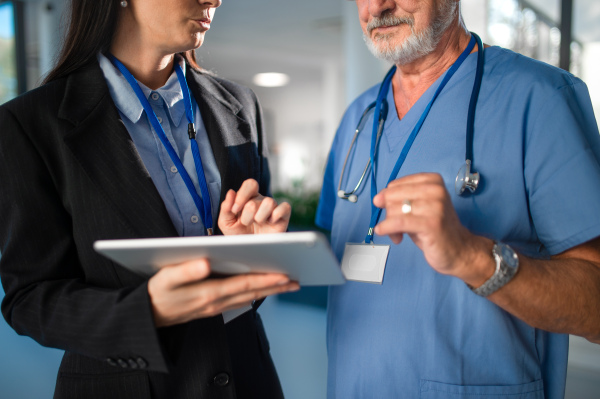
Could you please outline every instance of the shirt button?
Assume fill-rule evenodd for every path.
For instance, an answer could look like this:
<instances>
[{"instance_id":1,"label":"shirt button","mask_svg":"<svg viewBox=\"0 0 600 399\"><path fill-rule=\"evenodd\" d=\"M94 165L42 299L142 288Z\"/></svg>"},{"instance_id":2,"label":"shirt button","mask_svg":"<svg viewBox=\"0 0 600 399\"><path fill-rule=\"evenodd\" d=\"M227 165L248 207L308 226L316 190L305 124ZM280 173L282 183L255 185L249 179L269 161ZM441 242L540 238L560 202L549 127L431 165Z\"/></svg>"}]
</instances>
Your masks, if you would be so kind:
<instances>
[{"instance_id":1,"label":"shirt button","mask_svg":"<svg viewBox=\"0 0 600 399\"><path fill-rule=\"evenodd\" d=\"M158 100L159 98L159 94L155 92L154 91L151 95L151 98L154 100Z\"/></svg>"},{"instance_id":2,"label":"shirt button","mask_svg":"<svg viewBox=\"0 0 600 399\"><path fill-rule=\"evenodd\" d=\"M228 385L229 381L230 381L229 376L227 373L220 373L216 375L213 380L215 384L216 385L220 387L224 387Z\"/></svg>"},{"instance_id":3,"label":"shirt button","mask_svg":"<svg viewBox=\"0 0 600 399\"><path fill-rule=\"evenodd\" d=\"M199 219L197 215L193 215L190 220L191 220L191 222L195 224L196 223L200 220Z\"/></svg>"},{"instance_id":4,"label":"shirt button","mask_svg":"<svg viewBox=\"0 0 600 399\"><path fill-rule=\"evenodd\" d=\"M177 167L176 166L172 166L170 169L172 173L177 173L178 171Z\"/></svg>"},{"instance_id":5,"label":"shirt button","mask_svg":"<svg viewBox=\"0 0 600 399\"><path fill-rule=\"evenodd\" d=\"M159 123L162 124L162 118L161 117L157 117Z\"/></svg>"}]
</instances>

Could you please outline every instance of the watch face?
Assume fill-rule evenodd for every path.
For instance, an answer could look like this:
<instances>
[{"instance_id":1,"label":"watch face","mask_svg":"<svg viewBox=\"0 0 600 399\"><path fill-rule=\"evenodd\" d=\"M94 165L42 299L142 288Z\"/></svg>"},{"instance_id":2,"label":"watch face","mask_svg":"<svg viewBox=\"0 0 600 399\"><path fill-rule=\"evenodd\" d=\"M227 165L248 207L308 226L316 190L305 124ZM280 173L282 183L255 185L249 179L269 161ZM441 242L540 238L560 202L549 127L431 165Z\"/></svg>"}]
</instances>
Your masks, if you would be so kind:
<instances>
[{"instance_id":1,"label":"watch face","mask_svg":"<svg viewBox=\"0 0 600 399\"><path fill-rule=\"evenodd\" d=\"M509 267L516 268L518 265L518 258L516 254L509 246L505 245L501 245L500 248L500 254L503 260Z\"/></svg>"},{"instance_id":2,"label":"watch face","mask_svg":"<svg viewBox=\"0 0 600 399\"><path fill-rule=\"evenodd\" d=\"M484 284L477 288L473 289L476 294L485 297L490 295L509 282L517 272L519 264L517 254L508 246L500 242L496 242L493 248L492 253L496 263L496 271Z\"/></svg>"}]
</instances>

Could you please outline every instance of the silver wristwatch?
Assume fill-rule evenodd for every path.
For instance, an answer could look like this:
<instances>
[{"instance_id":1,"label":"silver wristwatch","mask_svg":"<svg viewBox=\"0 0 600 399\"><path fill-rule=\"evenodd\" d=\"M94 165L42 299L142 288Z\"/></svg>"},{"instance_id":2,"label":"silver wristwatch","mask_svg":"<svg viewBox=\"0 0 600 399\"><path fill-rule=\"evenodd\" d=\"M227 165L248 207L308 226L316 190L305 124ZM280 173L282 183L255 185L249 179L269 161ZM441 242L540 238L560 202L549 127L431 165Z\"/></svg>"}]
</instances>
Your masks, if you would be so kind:
<instances>
[{"instance_id":1,"label":"silver wristwatch","mask_svg":"<svg viewBox=\"0 0 600 399\"><path fill-rule=\"evenodd\" d=\"M500 242L495 242L492 253L496 263L496 269L494 273L484 284L477 288L470 287L474 293L483 297L487 297L502 287L510 281L518 271L519 265L518 257L514 250L507 245Z\"/></svg>"}]
</instances>

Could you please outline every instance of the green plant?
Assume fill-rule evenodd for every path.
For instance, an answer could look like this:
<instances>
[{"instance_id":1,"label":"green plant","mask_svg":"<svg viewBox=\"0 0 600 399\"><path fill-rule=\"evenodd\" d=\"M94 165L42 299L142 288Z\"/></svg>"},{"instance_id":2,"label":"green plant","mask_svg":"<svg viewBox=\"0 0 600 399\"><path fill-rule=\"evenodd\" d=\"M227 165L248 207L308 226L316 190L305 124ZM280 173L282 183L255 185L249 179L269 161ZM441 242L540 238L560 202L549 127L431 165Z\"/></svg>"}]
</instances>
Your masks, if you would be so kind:
<instances>
[{"instance_id":1,"label":"green plant","mask_svg":"<svg viewBox=\"0 0 600 399\"><path fill-rule=\"evenodd\" d=\"M292 212L290 220L290 229L299 230L316 230L317 228L314 222L320 194L319 191L308 191L303 189L302 181L295 181L291 190L275 192L273 196L278 202L286 201L292 206Z\"/></svg>"}]
</instances>

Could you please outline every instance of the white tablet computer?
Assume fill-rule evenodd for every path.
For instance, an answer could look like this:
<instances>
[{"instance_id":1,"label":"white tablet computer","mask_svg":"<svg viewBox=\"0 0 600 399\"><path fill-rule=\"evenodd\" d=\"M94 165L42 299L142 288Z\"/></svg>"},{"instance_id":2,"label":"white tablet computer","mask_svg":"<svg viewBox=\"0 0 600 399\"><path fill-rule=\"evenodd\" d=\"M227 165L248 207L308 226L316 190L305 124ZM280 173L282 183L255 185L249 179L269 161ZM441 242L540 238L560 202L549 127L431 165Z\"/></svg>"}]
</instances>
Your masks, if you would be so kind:
<instances>
[{"instance_id":1,"label":"white tablet computer","mask_svg":"<svg viewBox=\"0 0 600 399\"><path fill-rule=\"evenodd\" d=\"M300 285L332 285L341 284L345 282L339 263L333 254L324 235L314 232L295 232L274 234L198 237L157 238L146 239L104 240L94 242L94 249L108 258L141 275L150 276L163 266L203 257L209 258L212 270L217 273L232 274L255 272L279 272L289 275L290 279L298 281Z\"/></svg>"}]
</instances>

